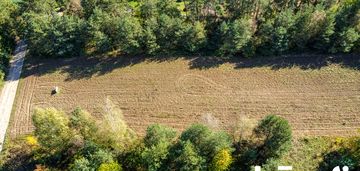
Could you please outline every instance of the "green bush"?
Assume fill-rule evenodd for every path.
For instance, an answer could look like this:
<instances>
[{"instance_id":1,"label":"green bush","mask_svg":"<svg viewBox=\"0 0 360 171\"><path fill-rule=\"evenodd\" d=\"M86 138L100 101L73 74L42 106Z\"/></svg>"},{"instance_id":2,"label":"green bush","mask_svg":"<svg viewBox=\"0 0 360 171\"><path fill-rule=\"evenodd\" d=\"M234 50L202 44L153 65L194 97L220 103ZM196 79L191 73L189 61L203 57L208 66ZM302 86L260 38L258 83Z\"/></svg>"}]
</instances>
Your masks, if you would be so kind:
<instances>
[{"instance_id":1,"label":"green bush","mask_svg":"<svg viewBox=\"0 0 360 171\"><path fill-rule=\"evenodd\" d=\"M281 13L277 15L274 21L274 29L272 32L271 40L272 44L271 48L274 54L282 54L286 52L290 49L291 45L291 40L292 34L294 34L291 29L295 23L295 16L292 10L288 9L281 12Z\"/></svg>"},{"instance_id":2,"label":"green bush","mask_svg":"<svg viewBox=\"0 0 360 171\"><path fill-rule=\"evenodd\" d=\"M76 161L72 162L74 163L70 165L70 170L73 171L91 171L92 169L90 165L90 163L86 158L82 157L80 158L74 160Z\"/></svg>"},{"instance_id":3,"label":"green bush","mask_svg":"<svg viewBox=\"0 0 360 171\"><path fill-rule=\"evenodd\" d=\"M96 170L99 171L122 171L122 169L120 165L118 163L114 162L109 162L111 163L102 163L98 169Z\"/></svg>"},{"instance_id":4,"label":"green bush","mask_svg":"<svg viewBox=\"0 0 360 171\"><path fill-rule=\"evenodd\" d=\"M281 166L280 162L278 160L274 159L269 159L271 160L267 160L266 162L267 163L262 166L262 170L267 171L273 171L278 170L278 166Z\"/></svg>"},{"instance_id":5,"label":"green bush","mask_svg":"<svg viewBox=\"0 0 360 171\"><path fill-rule=\"evenodd\" d=\"M311 39L318 34L319 30L319 27L323 21L325 16L325 12L319 7L321 9L315 10L313 5L310 5L305 7L303 10L299 11L294 18L293 28L288 28L290 29L288 30L293 29L293 33L289 32L284 34L290 34L292 41L291 39L289 43L293 43L293 46L300 50L304 50L307 46Z\"/></svg>"},{"instance_id":6,"label":"green bush","mask_svg":"<svg viewBox=\"0 0 360 171\"><path fill-rule=\"evenodd\" d=\"M347 53L359 48L358 46L359 36L360 32L358 28L359 24L359 17L358 15L360 7L360 1L354 1L348 0L350 1L343 1L335 6L333 10L335 17L335 32L333 39L334 45L328 50L332 53L340 52L344 52Z\"/></svg>"},{"instance_id":7,"label":"green bush","mask_svg":"<svg viewBox=\"0 0 360 171\"><path fill-rule=\"evenodd\" d=\"M175 164L174 169L185 170L202 170L206 168L205 162L206 162L204 158L197 153L197 151L194 146L190 141L180 141L179 144L180 144L180 148L173 154L175 156L173 160Z\"/></svg>"},{"instance_id":8,"label":"green bush","mask_svg":"<svg viewBox=\"0 0 360 171\"><path fill-rule=\"evenodd\" d=\"M8 53L4 51L6 50L1 49L1 45L0 48L0 87L4 86L3 85L3 81L5 78L5 72L7 68L9 65L10 54L8 54Z\"/></svg>"},{"instance_id":9,"label":"green bush","mask_svg":"<svg viewBox=\"0 0 360 171\"><path fill-rule=\"evenodd\" d=\"M89 141L85 141L83 147L77 151L78 152L74 155L74 159L72 164L71 162L69 166L72 170L80 170L85 169L94 170L101 167L101 165L103 165L102 167L110 167L113 163L117 164L113 153L107 149L93 142ZM67 156L70 157L72 156Z\"/></svg>"},{"instance_id":10,"label":"green bush","mask_svg":"<svg viewBox=\"0 0 360 171\"><path fill-rule=\"evenodd\" d=\"M314 42L313 44L314 48L318 49L324 52L326 52L331 48L332 44L332 38L335 32L335 13L330 10L329 9L326 13L326 17L322 23L320 23L321 27L319 33L315 38L314 36Z\"/></svg>"},{"instance_id":11,"label":"green bush","mask_svg":"<svg viewBox=\"0 0 360 171\"><path fill-rule=\"evenodd\" d=\"M157 125L152 125L148 127L146 135L144 139L145 147L145 148L141 155L146 168L149 170L157 170L162 167L166 167L165 162L166 160L169 156L169 150L171 146L176 135L175 131L169 128L163 126Z\"/></svg>"},{"instance_id":12,"label":"green bush","mask_svg":"<svg viewBox=\"0 0 360 171\"><path fill-rule=\"evenodd\" d=\"M324 160L320 163L318 170L321 171L325 171L334 169L337 165L338 166L341 168L344 166L348 166L349 168L349 170L356 170L360 169L360 167L356 161L353 157L345 153L343 153L336 151L334 151L329 153L324 156Z\"/></svg>"},{"instance_id":13,"label":"green bush","mask_svg":"<svg viewBox=\"0 0 360 171\"><path fill-rule=\"evenodd\" d=\"M359 39L360 37L360 33L358 32L353 28L349 28L340 33L336 44L334 48L330 50L332 51L331 52L351 52L355 47L356 43Z\"/></svg>"},{"instance_id":14,"label":"green bush","mask_svg":"<svg viewBox=\"0 0 360 171\"><path fill-rule=\"evenodd\" d=\"M260 138L263 139L257 149L258 160L262 163L269 159L277 159L287 152L288 152L291 147L292 131L288 121L278 116L274 115L269 115L264 118L254 130L255 134Z\"/></svg>"},{"instance_id":15,"label":"green bush","mask_svg":"<svg viewBox=\"0 0 360 171\"><path fill-rule=\"evenodd\" d=\"M187 25L184 32L183 36L182 40L183 38L184 50L185 50L189 52L196 52L198 51L205 46L206 42L206 31L203 24L199 22L195 22L194 25Z\"/></svg>"},{"instance_id":16,"label":"green bush","mask_svg":"<svg viewBox=\"0 0 360 171\"><path fill-rule=\"evenodd\" d=\"M150 26L145 26L143 36L143 42L144 50L146 54L155 55L157 51L158 51L160 47L157 43L157 38L154 32L154 29Z\"/></svg>"},{"instance_id":17,"label":"green bush","mask_svg":"<svg viewBox=\"0 0 360 171\"><path fill-rule=\"evenodd\" d=\"M134 17L124 14L120 16L114 16L100 9L96 8L92 14L89 19L89 37L87 41L89 46L95 48L95 51L100 52L105 52L111 50L118 50L123 53L128 54L133 54L139 52L140 46L140 40L139 40L142 36L142 29L140 24L138 20Z\"/></svg>"},{"instance_id":18,"label":"green bush","mask_svg":"<svg viewBox=\"0 0 360 171\"><path fill-rule=\"evenodd\" d=\"M77 108L71 113L70 120L70 127L78 132L79 132L79 134L83 136L85 140L91 141L95 141L99 138L101 138L97 135L98 133L98 128L95 122L94 118L92 118L91 114L88 113L79 108Z\"/></svg>"},{"instance_id":19,"label":"green bush","mask_svg":"<svg viewBox=\"0 0 360 171\"><path fill-rule=\"evenodd\" d=\"M62 16L42 14L29 13L27 14L28 22L28 31L29 49L32 54L41 56L46 57L66 57L79 56L83 51L85 42L84 38L84 34L86 30L86 24L84 20L76 16L70 16L66 15Z\"/></svg>"},{"instance_id":20,"label":"green bush","mask_svg":"<svg viewBox=\"0 0 360 171\"><path fill-rule=\"evenodd\" d=\"M135 54L141 52L140 49L140 40L139 40L142 36L142 30L141 26L139 22L136 18L129 16L123 16L125 17L121 17L121 19L118 24L117 29L117 33L118 33L115 38L115 43L120 51L125 53L128 54Z\"/></svg>"},{"instance_id":21,"label":"green bush","mask_svg":"<svg viewBox=\"0 0 360 171\"><path fill-rule=\"evenodd\" d=\"M185 142L188 141L192 143L196 148L204 149L208 148L205 146L207 146L206 142L209 137L210 137L212 132L211 132L209 128L203 125L199 124L195 124L183 131L180 137L180 140ZM201 152L205 153L207 152L203 151Z\"/></svg>"},{"instance_id":22,"label":"green bush","mask_svg":"<svg viewBox=\"0 0 360 171\"><path fill-rule=\"evenodd\" d=\"M52 108L48 109L36 109L32 118L33 123L35 127L35 131L34 132L37 138L39 143L43 147L48 150L49 153L53 151L60 151L69 147L70 141L73 135L73 131L69 128L69 120L64 113L55 109Z\"/></svg>"},{"instance_id":23,"label":"green bush","mask_svg":"<svg viewBox=\"0 0 360 171\"><path fill-rule=\"evenodd\" d=\"M168 15L162 14L161 14L157 20L157 25L154 31L154 32L156 36L157 44L158 44L160 48L159 49L161 53L168 53L176 51L178 47L180 47L181 40L184 30L184 28L183 21L179 18L172 17Z\"/></svg>"},{"instance_id":24,"label":"green bush","mask_svg":"<svg viewBox=\"0 0 360 171\"><path fill-rule=\"evenodd\" d=\"M203 158L204 158L208 166L209 165L210 165L212 161L214 156L220 151L226 149L231 151L232 149L232 142L230 136L224 132L214 132L212 131L207 127L203 125L202 125L197 124L193 125L187 129L181 134L180 139L183 142L189 142L193 144L194 148L199 155Z\"/></svg>"},{"instance_id":25,"label":"green bush","mask_svg":"<svg viewBox=\"0 0 360 171\"><path fill-rule=\"evenodd\" d=\"M150 147L158 144L162 142L163 141L168 142L172 142L176 135L176 132L172 129L156 124L152 125L151 125L147 128L146 135L144 138L144 142L147 147Z\"/></svg>"},{"instance_id":26,"label":"green bush","mask_svg":"<svg viewBox=\"0 0 360 171\"><path fill-rule=\"evenodd\" d=\"M244 18L238 19L231 23L230 26L227 23L223 22L220 27L221 35L223 36L222 45L220 48L220 54L225 55L232 55L243 52L244 51L244 47L248 44L252 37L253 33L252 22L249 18L245 17Z\"/></svg>"}]
</instances>

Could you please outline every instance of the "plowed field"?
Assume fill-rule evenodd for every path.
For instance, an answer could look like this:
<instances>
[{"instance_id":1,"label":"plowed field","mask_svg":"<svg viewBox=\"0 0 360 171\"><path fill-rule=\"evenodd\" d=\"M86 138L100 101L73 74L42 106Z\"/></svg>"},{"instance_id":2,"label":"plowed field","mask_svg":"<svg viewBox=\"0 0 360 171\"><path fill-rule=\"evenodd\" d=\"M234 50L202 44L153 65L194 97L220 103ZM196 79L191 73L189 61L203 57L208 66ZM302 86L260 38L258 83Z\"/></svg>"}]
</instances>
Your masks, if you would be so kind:
<instances>
[{"instance_id":1,"label":"plowed field","mask_svg":"<svg viewBox=\"0 0 360 171\"><path fill-rule=\"evenodd\" d=\"M181 58L162 60L151 60L147 61L123 58L110 58L100 59L95 57L90 58L52 59L27 59L23 76L19 87L9 134L13 137L32 131L31 115L34 107L53 107L67 111L71 111L78 106L92 113L100 118L107 98L111 99L123 112L124 117L130 127L142 135L148 125L154 123L161 123L182 130L192 123L197 122L204 122L204 118L212 118L212 123L221 128L229 130L242 118L246 117L251 119L258 120L268 114L276 114L284 117L289 120L296 135L347 135L354 134L356 129L360 128L360 73L358 66L360 60L358 56L346 56L348 66L344 64L342 57L295 56L267 59L246 60L234 62L219 62L209 59L187 59ZM61 89L59 94L51 95L52 86L57 86Z\"/></svg>"}]
</instances>

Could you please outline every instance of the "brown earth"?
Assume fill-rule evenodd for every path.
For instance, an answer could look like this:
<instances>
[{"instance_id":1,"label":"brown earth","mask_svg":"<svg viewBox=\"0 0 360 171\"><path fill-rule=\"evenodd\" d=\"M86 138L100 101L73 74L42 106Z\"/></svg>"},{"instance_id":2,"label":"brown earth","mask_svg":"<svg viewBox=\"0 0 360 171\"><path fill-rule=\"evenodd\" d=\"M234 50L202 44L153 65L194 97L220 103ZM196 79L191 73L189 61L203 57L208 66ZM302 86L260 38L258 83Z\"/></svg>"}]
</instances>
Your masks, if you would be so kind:
<instances>
[{"instance_id":1,"label":"brown earth","mask_svg":"<svg viewBox=\"0 0 360 171\"><path fill-rule=\"evenodd\" d=\"M289 120L296 135L334 135L338 136L353 135L360 126L360 57L355 55L343 56L315 56L308 55L262 59L230 61L222 61L217 58L194 58L152 59L144 61L139 58L101 58L41 59L30 59L26 61L18 92L10 128L10 137L15 137L32 131L31 116L34 107L54 107L69 112L78 106L98 116L103 112L106 98L110 99L123 111L124 117L130 127L142 135L148 125L154 123L161 123L182 130L192 123L197 122L205 122L206 118L212 120L206 122L224 129L230 130L244 117L257 120L269 114L276 114L284 117ZM57 86L61 89L59 94L51 95L52 86Z\"/></svg>"}]
</instances>

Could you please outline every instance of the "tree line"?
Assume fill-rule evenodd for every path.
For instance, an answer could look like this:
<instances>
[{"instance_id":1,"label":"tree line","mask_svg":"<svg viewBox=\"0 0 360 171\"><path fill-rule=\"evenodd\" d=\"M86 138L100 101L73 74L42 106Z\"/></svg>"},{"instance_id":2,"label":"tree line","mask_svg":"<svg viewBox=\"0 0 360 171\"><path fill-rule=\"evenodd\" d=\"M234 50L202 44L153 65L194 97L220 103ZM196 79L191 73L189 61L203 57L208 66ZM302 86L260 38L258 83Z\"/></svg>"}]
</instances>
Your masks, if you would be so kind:
<instances>
[{"instance_id":1,"label":"tree line","mask_svg":"<svg viewBox=\"0 0 360 171\"><path fill-rule=\"evenodd\" d=\"M15 30L16 24L16 16L18 16L17 5L11 1L7 0L0 0L0 87L2 86L5 73L9 64L10 55L11 55L15 44L16 28Z\"/></svg>"},{"instance_id":2,"label":"tree line","mask_svg":"<svg viewBox=\"0 0 360 171\"><path fill-rule=\"evenodd\" d=\"M18 161L18 157L14 157L14 165L4 162L3 169L16 170L16 165L26 165L27 169L74 170L113 170L216 170L243 169L248 170L255 165L262 165L266 168L269 161L273 163L288 151L291 147L292 134L290 126L286 120L276 115L270 115L266 117L253 129L251 138L240 138L236 141L226 132L219 130L214 130L202 124L193 124L179 134L172 128L157 124L151 125L147 128L145 135L139 137L123 122L121 111L111 106L106 114L99 120L87 112L79 108L68 114L53 108L45 109L36 109L32 118L35 129L33 134L25 138L19 152L26 160ZM12 156L6 159L11 161ZM10 145L6 150L11 150Z\"/></svg>"},{"instance_id":3,"label":"tree line","mask_svg":"<svg viewBox=\"0 0 360 171\"><path fill-rule=\"evenodd\" d=\"M111 104L105 110L105 114L99 118L79 108L68 114L54 108L42 109L36 109L32 118L35 129L32 134L9 143L5 144L0 160L0 170L72 170L76 171L93 170L105 171L128 170L213 170L217 171L232 170L253 170L255 166L261 166L262 170L269 171L277 170L277 166L285 164L280 162L281 157L287 153L292 148L292 131L288 121L281 117L274 115L266 116L250 129L250 134L245 136L243 129L231 136L228 132L212 128L203 124L193 124L179 134L172 128L157 124L150 125L143 136L137 136L129 127L124 120L121 111ZM322 154L324 159L318 166L319 171L328 171L337 166L347 166L352 170L360 169L360 140L357 136L353 138L336 140L336 147L327 154Z\"/></svg>"},{"instance_id":4,"label":"tree line","mask_svg":"<svg viewBox=\"0 0 360 171\"><path fill-rule=\"evenodd\" d=\"M0 170L17 170L21 168L27 170L77 170L81 171L88 170L110 171L123 170L213 170L217 171L228 170L252 170L254 166L261 166L262 170L269 171L277 170L277 166L285 164L278 160L292 148L292 131L288 121L281 117L274 115L268 115L258 122L251 130L249 135L244 136L243 132L236 133L231 136L228 132L211 128L207 125L201 124L193 124L179 134L172 128L157 124L151 125L147 128L144 136L137 136L124 121L120 110L111 105L100 119L79 108L68 114L54 108L42 109L36 109L32 118L35 129L32 134L4 146L5 148L0 159ZM360 169L360 152L360 138L337 139L337 148L324 156L324 161L320 163L319 170L331 170L337 166L347 166L352 170Z\"/></svg>"},{"instance_id":5,"label":"tree line","mask_svg":"<svg viewBox=\"0 0 360 171\"><path fill-rule=\"evenodd\" d=\"M360 1L356 0L288 0L284 1L270 0L25 0L0 0L0 80L3 80L8 64L10 56L14 48L16 38L26 39L32 56L53 57L69 57L107 53L131 55L209 55L221 57L243 56L247 57L277 55L292 53L314 52L321 53L360 53Z\"/></svg>"},{"instance_id":6,"label":"tree line","mask_svg":"<svg viewBox=\"0 0 360 171\"><path fill-rule=\"evenodd\" d=\"M128 0L31 0L14 3L18 10L17 23L21 26L17 30L21 36L27 39L33 55L49 57L57 57L74 56L113 51L123 54L132 55L145 54L149 55L166 54L196 54L224 56L239 56L252 57L256 55L264 56L306 51L326 53L338 53L359 52L360 36L360 2L356 0L288 0L284 1L264 0ZM11 0L1 0L10 4Z\"/></svg>"}]
</instances>

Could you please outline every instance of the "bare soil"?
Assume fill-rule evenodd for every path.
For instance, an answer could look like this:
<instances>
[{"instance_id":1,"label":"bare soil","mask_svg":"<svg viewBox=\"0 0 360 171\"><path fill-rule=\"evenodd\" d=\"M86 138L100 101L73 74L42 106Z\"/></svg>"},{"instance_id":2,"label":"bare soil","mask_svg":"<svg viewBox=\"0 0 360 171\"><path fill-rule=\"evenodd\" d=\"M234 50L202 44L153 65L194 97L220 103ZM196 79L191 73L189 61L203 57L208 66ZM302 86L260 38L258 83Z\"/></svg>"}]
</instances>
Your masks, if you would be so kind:
<instances>
[{"instance_id":1,"label":"bare soil","mask_svg":"<svg viewBox=\"0 0 360 171\"><path fill-rule=\"evenodd\" d=\"M231 130L243 117L258 120L269 114L276 114L288 119L292 126L295 135L302 136L318 135L323 136L340 136L353 135L360 126L360 57L355 55L341 56L330 56L309 55L305 56L278 57L265 59L219 60L211 57L185 58L180 57L172 58L143 60L139 58L116 57L98 58L40 59L29 58L26 63L18 92L10 130L11 138L23 134L30 133L33 129L31 118L32 111L37 107L54 107L69 112L78 107L85 109L100 118L104 108L106 98L111 99L123 112L124 118L131 128L142 135L149 124L160 123L181 130L193 123L203 122L222 129ZM58 86L60 90L59 94L54 95L50 94L54 86Z\"/></svg>"}]
</instances>

